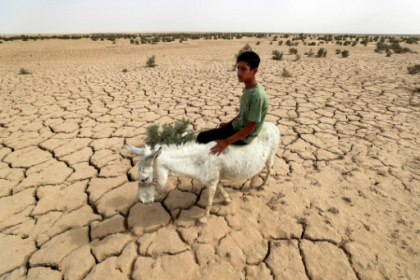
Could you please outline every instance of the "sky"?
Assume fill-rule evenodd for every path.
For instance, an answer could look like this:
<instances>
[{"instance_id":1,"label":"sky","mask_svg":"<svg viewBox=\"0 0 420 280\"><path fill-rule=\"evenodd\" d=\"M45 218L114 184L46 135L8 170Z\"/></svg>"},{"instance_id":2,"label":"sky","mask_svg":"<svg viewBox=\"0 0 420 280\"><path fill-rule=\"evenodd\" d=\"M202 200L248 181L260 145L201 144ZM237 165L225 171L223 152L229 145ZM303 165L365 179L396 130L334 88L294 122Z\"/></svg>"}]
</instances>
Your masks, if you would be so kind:
<instances>
[{"instance_id":1,"label":"sky","mask_svg":"<svg viewBox=\"0 0 420 280\"><path fill-rule=\"evenodd\" d=\"M195 32L255 32L278 33L377 34L405 34L420 35L420 0L282 0L117 0L0 0L0 34L98 33Z\"/></svg>"}]
</instances>

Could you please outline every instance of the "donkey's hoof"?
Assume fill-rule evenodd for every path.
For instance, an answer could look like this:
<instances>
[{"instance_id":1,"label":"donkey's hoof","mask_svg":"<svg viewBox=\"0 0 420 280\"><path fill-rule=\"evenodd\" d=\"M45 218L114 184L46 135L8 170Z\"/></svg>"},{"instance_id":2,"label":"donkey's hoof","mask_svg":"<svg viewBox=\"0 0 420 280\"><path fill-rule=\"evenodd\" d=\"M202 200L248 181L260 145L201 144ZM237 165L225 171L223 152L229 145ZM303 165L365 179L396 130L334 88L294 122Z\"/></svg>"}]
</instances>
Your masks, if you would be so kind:
<instances>
[{"instance_id":1,"label":"donkey's hoof","mask_svg":"<svg viewBox=\"0 0 420 280\"><path fill-rule=\"evenodd\" d=\"M223 203L224 206L225 204L225 206L230 204L231 203L231 199L230 198L226 199Z\"/></svg>"},{"instance_id":2,"label":"donkey's hoof","mask_svg":"<svg viewBox=\"0 0 420 280\"><path fill-rule=\"evenodd\" d=\"M198 219L200 220L198 220L200 224L206 224L207 222L207 217L205 216L202 217Z\"/></svg>"}]
</instances>

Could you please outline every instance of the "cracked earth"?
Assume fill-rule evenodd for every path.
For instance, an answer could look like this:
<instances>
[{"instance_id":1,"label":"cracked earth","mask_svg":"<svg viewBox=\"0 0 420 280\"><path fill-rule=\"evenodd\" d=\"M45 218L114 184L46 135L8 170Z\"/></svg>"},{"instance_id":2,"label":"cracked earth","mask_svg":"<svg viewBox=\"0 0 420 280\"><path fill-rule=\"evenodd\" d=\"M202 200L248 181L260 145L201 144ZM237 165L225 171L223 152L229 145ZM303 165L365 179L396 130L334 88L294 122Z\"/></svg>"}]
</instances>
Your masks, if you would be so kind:
<instances>
[{"instance_id":1,"label":"cracked earth","mask_svg":"<svg viewBox=\"0 0 420 280\"><path fill-rule=\"evenodd\" d=\"M282 62L270 60L272 50L289 50L264 41L256 47L256 39L175 42L143 46L130 45L127 39L114 44L83 39L74 41L5 42L0 48L0 279L375 279L418 279L420 275L420 108L419 77L407 74L407 66L420 63L420 55L416 53L386 55L373 53L374 45L349 47L350 56L344 59L335 54L336 45L326 44L327 58L309 58L304 56L298 61L286 54ZM155 123L172 123L185 117L191 120L193 129L198 131L231 119L237 112L242 87L232 69L235 54L248 42L263 58L257 80L266 88L271 106L266 120L275 123L282 133L282 140L277 152L272 176L263 190L251 189L248 182L223 182L233 201L228 207L222 204L222 197L216 197L208 224L199 226L195 220L204 213L205 193L202 186L190 179L172 177L158 202L143 205L137 198L136 158L123 148L124 142L139 146L143 144L146 126ZM157 68L145 68L146 59L156 55ZM30 70L32 75L18 75L20 67ZM286 67L294 77L286 78L280 74ZM297 47L302 54L311 48L302 45ZM420 52L420 46L410 45L411 49Z\"/></svg>"}]
</instances>

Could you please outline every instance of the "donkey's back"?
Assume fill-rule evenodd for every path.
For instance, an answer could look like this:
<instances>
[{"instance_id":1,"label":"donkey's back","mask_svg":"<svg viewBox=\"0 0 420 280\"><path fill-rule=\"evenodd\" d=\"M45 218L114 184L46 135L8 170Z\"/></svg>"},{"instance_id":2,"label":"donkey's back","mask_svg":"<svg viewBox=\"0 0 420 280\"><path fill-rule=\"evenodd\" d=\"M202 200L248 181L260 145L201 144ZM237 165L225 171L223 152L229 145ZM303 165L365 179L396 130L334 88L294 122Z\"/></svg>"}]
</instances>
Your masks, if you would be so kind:
<instances>
[{"instance_id":1,"label":"donkey's back","mask_svg":"<svg viewBox=\"0 0 420 280\"><path fill-rule=\"evenodd\" d=\"M273 166L274 157L278 146L280 142L280 133L277 127L273 123L265 122L259 134L250 144L242 146L230 145L218 159L219 163L218 163L220 179L235 180L241 180L250 178L260 173L264 167L267 167L269 174L269 171Z\"/></svg>"}]
</instances>

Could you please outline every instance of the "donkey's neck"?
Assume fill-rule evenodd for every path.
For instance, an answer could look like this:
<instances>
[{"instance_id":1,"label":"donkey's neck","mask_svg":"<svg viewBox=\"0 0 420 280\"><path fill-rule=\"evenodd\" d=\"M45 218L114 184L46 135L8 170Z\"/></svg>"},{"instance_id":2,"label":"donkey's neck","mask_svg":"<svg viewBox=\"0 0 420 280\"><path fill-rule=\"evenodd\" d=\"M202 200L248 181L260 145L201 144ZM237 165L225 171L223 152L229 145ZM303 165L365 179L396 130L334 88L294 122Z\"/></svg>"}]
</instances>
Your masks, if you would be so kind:
<instances>
[{"instance_id":1,"label":"donkey's neck","mask_svg":"<svg viewBox=\"0 0 420 280\"><path fill-rule=\"evenodd\" d=\"M198 151L192 146L188 146L184 147L176 148L172 149L164 150L161 155L158 159L159 164L170 171L170 175L175 176L182 177L186 177L194 179L200 178L200 174L202 173L202 166L199 166L204 162L202 158L203 154Z\"/></svg>"}]
</instances>

